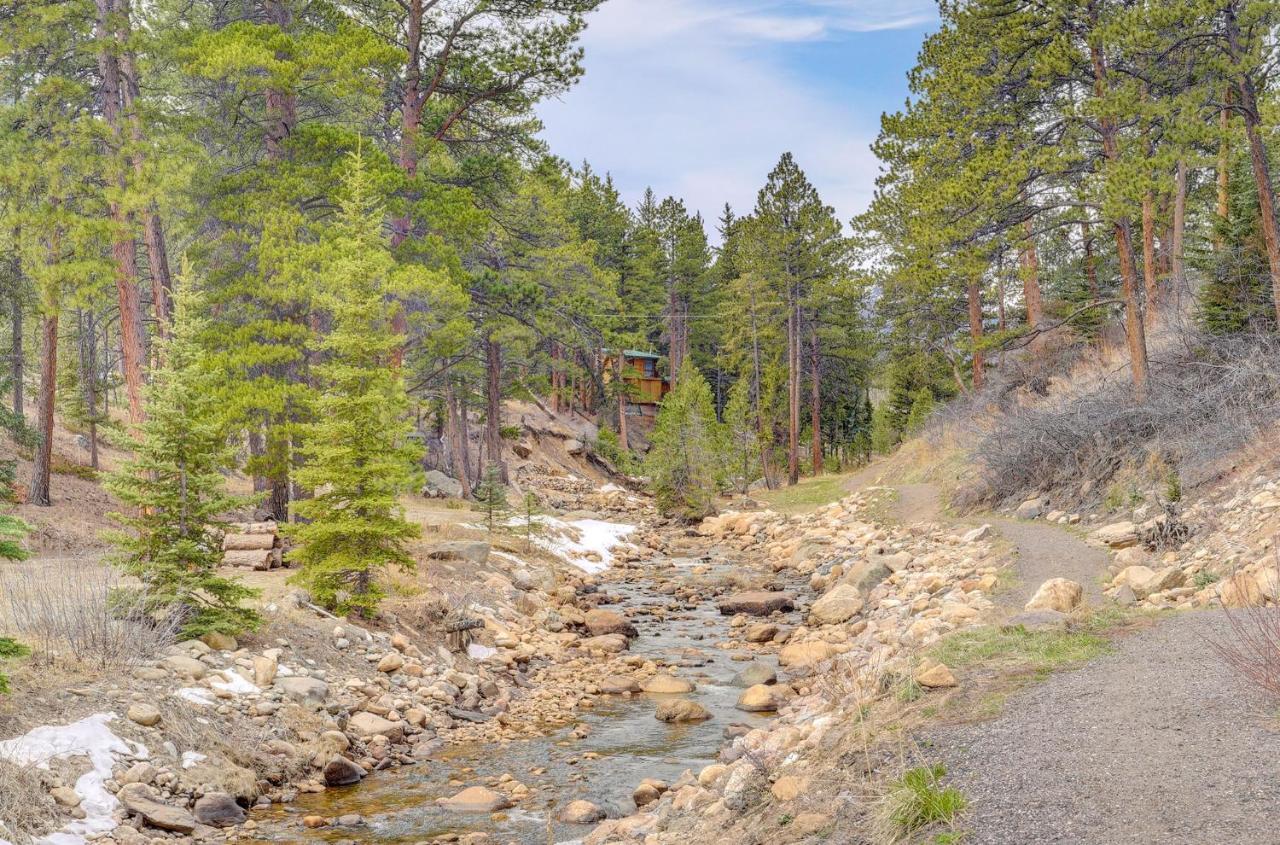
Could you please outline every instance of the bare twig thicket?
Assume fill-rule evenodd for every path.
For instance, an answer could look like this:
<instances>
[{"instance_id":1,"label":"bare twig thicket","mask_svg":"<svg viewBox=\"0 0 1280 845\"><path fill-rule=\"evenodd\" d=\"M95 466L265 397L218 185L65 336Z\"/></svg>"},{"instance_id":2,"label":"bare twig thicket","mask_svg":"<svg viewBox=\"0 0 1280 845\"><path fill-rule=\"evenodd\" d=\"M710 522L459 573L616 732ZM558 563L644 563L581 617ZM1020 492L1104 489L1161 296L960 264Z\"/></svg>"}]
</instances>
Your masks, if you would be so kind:
<instances>
[{"instance_id":1,"label":"bare twig thicket","mask_svg":"<svg viewBox=\"0 0 1280 845\"><path fill-rule=\"evenodd\" d=\"M1223 635L1210 641L1214 650L1226 664L1251 685L1258 688L1271 698L1280 700L1280 607L1267 607L1264 601L1235 608L1223 608L1229 629ZM1280 548L1276 548L1273 541L1272 568L1267 576L1275 583L1280 583Z\"/></svg>"},{"instance_id":2,"label":"bare twig thicket","mask_svg":"<svg viewBox=\"0 0 1280 845\"><path fill-rule=\"evenodd\" d=\"M43 559L0 566L0 616L9 624L5 626L32 647L34 660L47 662L68 661L99 669L125 667L150 658L175 641L181 622L179 618L156 619L146 609L146 595L135 590L121 590L121 577L115 569L94 562L74 559Z\"/></svg>"},{"instance_id":3,"label":"bare twig thicket","mask_svg":"<svg viewBox=\"0 0 1280 845\"><path fill-rule=\"evenodd\" d=\"M1188 320L1174 318L1162 326L1163 341L1151 357L1151 392L1146 402L1135 402L1130 377L1123 361L1109 367L1099 361L1083 377L1077 364L1088 352L1081 346L1062 345L1033 374L1026 363L1008 366L1002 378L992 378L989 389L950 410L938 423L967 430L978 472L953 501L959 508L998 504L1035 491L1050 492L1063 504L1100 498L1108 485L1125 470L1157 464L1178 474L1184 484L1203 483L1221 471L1219 460L1257 440L1280 419L1280 336L1262 331L1223 336L1204 333ZM1052 392L1043 389L1050 379L1058 382Z\"/></svg>"},{"instance_id":4,"label":"bare twig thicket","mask_svg":"<svg viewBox=\"0 0 1280 845\"><path fill-rule=\"evenodd\" d=\"M60 816L56 807L41 779L39 770L32 766L22 766L0 759L0 836L18 845L27 845L35 842L36 838L55 829Z\"/></svg>"}]
</instances>

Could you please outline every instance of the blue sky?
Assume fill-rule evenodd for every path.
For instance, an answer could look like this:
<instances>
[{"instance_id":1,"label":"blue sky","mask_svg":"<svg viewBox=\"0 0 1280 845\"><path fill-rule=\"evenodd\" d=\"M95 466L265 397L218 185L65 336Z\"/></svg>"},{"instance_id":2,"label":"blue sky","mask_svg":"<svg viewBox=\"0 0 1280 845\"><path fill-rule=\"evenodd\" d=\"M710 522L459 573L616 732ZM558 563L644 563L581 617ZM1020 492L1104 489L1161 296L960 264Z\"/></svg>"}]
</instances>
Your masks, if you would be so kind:
<instances>
[{"instance_id":1,"label":"blue sky","mask_svg":"<svg viewBox=\"0 0 1280 845\"><path fill-rule=\"evenodd\" d=\"M630 204L650 185L660 196L677 195L713 222L726 200L740 213L749 213L760 186L783 150L792 151L822 195L846 222L870 201L878 166L868 148L878 130L881 111L899 109L907 96L906 76L924 36L937 24L934 0L608 0L590 19L584 38L586 76L575 89L539 109L552 150L576 164L587 158L597 170L609 170Z\"/></svg>"}]
</instances>

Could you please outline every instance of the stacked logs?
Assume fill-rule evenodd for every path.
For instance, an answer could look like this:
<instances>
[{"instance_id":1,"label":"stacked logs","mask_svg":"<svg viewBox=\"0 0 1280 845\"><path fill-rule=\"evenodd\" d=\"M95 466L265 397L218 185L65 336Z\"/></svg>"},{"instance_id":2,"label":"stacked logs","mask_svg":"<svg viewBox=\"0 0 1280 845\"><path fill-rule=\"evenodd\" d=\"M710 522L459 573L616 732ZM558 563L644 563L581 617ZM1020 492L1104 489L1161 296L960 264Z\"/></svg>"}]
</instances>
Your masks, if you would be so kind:
<instances>
[{"instance_id":1,"label":"stacked logs","mask_svg":"<svg viewBox=\"0 0 1280 845\"><path fill-rule=\"evenodd\" d=\"M223 540L224 566L256 570L269 570L283 566L281 541L277 532L277 523L272 521L236 523L230 524Z\"/></svg>"}]
</instances>

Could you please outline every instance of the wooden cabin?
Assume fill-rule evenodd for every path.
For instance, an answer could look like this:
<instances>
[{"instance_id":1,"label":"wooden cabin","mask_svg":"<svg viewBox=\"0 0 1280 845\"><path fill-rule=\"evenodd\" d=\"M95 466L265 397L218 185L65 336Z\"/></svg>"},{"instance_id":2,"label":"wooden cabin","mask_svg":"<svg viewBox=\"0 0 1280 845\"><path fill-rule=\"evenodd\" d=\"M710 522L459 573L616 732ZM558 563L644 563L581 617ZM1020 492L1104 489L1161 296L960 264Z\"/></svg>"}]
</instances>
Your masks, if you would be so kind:
<instances>
[{"instance_id":1,"label":"wooden cabin","mask_svg":"<svg viewBox=\"0 0 1280 845\"><path fill-rule=\"evenodd\" d=\"M659 374L657 367L661 355L634 350L623 350L622 378L627 385L627 412L629 416L656 416L658 405L671 388L669 380ZM604 355L603 374L606 381L614 379L616 369L615 353L605 351Z\"/></svg>"}]
</instances>

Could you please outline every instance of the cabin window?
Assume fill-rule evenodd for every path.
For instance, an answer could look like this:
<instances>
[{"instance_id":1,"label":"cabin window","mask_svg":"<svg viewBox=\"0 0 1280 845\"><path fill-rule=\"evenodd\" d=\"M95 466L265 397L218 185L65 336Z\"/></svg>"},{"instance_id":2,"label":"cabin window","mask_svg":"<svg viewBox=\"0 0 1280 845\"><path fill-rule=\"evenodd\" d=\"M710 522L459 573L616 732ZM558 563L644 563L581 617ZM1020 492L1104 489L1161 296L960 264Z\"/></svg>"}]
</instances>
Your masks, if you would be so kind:
<instances>
[{"instance_id":1,"label":"cabin window","mask_svg":"<svg viewBox=\"0 0 1280 845\"><path fill-rule=\"evenodd\" d=\"M654 378L656 375L656 362L652 359L641 359L641 370L645 378Z\"/></svg>"}]
</instances>

